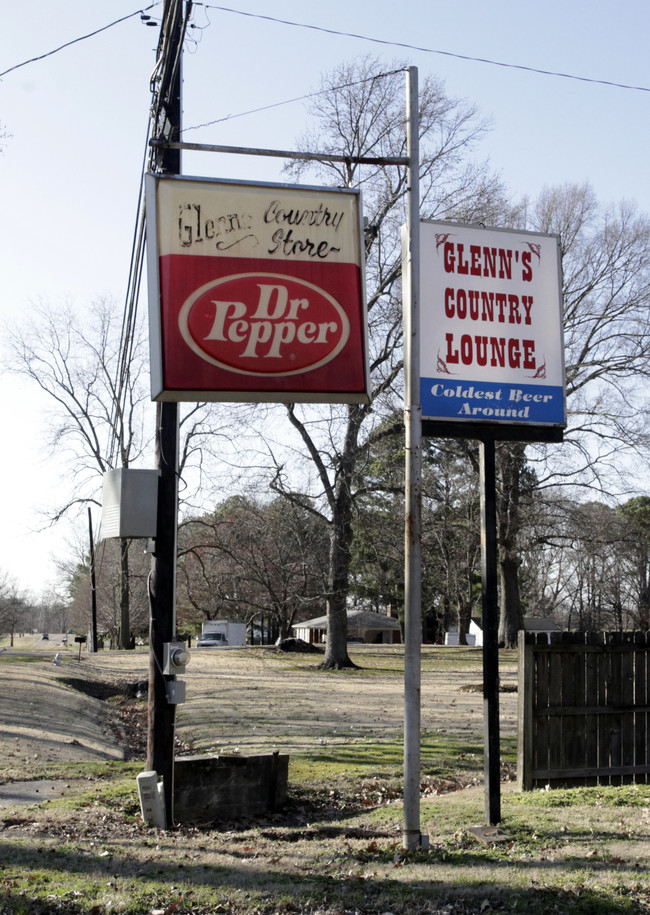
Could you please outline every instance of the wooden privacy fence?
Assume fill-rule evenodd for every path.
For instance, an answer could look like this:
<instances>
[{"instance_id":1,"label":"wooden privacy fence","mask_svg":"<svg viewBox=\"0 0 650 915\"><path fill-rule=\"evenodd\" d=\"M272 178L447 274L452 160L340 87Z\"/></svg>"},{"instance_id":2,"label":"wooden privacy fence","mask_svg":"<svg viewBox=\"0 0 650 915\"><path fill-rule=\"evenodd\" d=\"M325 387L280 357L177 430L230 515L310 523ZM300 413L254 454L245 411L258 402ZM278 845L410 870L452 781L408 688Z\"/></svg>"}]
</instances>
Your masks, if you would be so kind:
<instances>
[{"instance_id":1,"label":"wooden privacy fence","mask_svg":"<svg viewBox=\"0 0 650 915\"><path fill-rule=\"evenodd\" d=\"M559 787L594 785L615 785L650 782L650 632L551 633L548 641L547 634L519 633L518 730L518 784L521 791L543 786Z\"/></svg>"}]
</instances>

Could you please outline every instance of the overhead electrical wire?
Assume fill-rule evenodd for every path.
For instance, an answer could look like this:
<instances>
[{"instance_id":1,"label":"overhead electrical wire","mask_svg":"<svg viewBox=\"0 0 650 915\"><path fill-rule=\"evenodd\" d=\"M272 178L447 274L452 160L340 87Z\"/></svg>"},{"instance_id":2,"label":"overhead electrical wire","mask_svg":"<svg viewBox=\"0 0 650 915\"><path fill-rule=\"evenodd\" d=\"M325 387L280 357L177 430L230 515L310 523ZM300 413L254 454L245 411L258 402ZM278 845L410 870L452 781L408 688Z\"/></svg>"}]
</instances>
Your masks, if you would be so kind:
<instances>
[{"instance_id":1,"label":"overhead electrical wire","mask_svg":"<svg viewBox=\"0 0 650 915\"><path fill-rule=\"evenodd\" d=\"M95 36L129 19L139 15L142 16L149 10L160 4L160 0L155 0L157 1L144 8L136 10L132 13L111 22L106 25L88 33L71 40L56 48L43 54L29 59L18 64L12 66L0 73L0 78L20 68L47 58L75 44Z\"/></svg>"},{"instance_id":2,"label":"overhead electrical wire","mask_svg":"<svg viewBox=\"0 0 650 915\"><path fill-rule=\"evenodd\" d=\"M188 24L192 3L187 3L182 25L182 34L175 54L172 59L170 52L170 22L174 21L171 4L167 9L168 19L162 23L156 61L150 80L150 87L152 96L137 209L120 343L118 363L115 382L115 398L110 426L111 431L108 452L112 461L117 458L118 439L117 430L124 413L126 401L129 391L128 382L135 335L138 302L144 263L146 230L144 211L144 178L146 171L156 171L156 151L151 148L149 141L150 137L158 138L165 131L165 119L162 115L165 104L164 93L174 79L180 65L180 51Z\"/></svg>"},{"instance_id":3,"label":"overhead electrical wire","mask_svg":"<svg viewBox=\"0 0 650 915\"><path fill-rule=\"evenodd\" d=\"M634 85L606 79L588 77L521 64L515 64L483 57L469 55L402 42L374 37L360 33L349 32L281 18L265 14L253 13L221 5L206 3L195 0L194 6L201 6L206 10L210 9L296 28L313 31L335 36L351 38L381 45L449 57L463 61L479 63L502 68L518 70L535 74L605 86L632 91L650 92L650 87ZM22 62L0 72L0 78L20 68L49 57L70 46L94 36L126 20L145 13L160 4L161 0L156 0L151 4L91 32L74 39L50 51ZM301 99L292 99L280 104L285 104ZM266 109L255 109L253 113Z\"/></svg>"},{"instance_id":4,"label":"overhead electrical wire","mask_svg":"<svg viewBox=\"0 0 650 915\"><path fill-rule=\"evenodd\" d=\"M182 129L182 133L211 126L241 117L263 112L277 107L281 107L285 105L307 100L332 91L338 91L349 88L352 88L363 83L393 75L400 72L404 72L402 68L392 70L380 73L355 81L338 85L333 87L306 94L302 96L289 99L234 114L221 117L214 120Z\"/></svg>"},{"instance_id":5,"label":"overhead electrical wire","mask_svg":"<svg viewBox=\"0 0 650 915\"><path fill-rule=\"evenodd\" d=\"M480 63L503 68L515 69L542 75L590 83L628 90L650 92L650 87L631 85L603 79L585 77L557 71L553 71L526 65L508 63L487 58L473 56L391 40L376 38L358 33L354 33L303 23L263 14L257 14L218 5L196 2L195 5L211 9L275 23L337 36L352 38L373 43L431 54L441 55L470 62Z\"/></svg>"}]
</instances>

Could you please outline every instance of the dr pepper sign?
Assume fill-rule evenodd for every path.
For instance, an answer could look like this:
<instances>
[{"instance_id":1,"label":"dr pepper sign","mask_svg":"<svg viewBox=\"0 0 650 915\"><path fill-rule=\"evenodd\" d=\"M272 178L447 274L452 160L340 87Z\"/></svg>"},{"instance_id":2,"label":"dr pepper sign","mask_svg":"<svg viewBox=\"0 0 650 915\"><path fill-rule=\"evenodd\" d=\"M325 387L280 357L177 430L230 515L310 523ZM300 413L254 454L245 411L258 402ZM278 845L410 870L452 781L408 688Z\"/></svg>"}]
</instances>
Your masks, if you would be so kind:
<instances>
[{"instance_id":1,"label":"dr pepper sign","mask_svg":"<svg viewBox=\"0 0 650 915\"><path fill-rule=\"evenodd\" d=\"M162 401L221 400L225 401L368 402L368 377L360 199L357 191L234 182L184 177L148 175L146 201L150 299L150 331L152 362L152 399Z\"/></svg>"},{"instance_id":2,"label":"dr pepper sign","mask_svg":"<svg viewBox=\"0 0 650 915\"><path fill-rule=\"evenodd\" d=\"M563 427L566 421L560 272L558 242L556 236L429 221L421 222L421 235L420 388L423 417L432 420Z\"/></svg>"}]
</instances>

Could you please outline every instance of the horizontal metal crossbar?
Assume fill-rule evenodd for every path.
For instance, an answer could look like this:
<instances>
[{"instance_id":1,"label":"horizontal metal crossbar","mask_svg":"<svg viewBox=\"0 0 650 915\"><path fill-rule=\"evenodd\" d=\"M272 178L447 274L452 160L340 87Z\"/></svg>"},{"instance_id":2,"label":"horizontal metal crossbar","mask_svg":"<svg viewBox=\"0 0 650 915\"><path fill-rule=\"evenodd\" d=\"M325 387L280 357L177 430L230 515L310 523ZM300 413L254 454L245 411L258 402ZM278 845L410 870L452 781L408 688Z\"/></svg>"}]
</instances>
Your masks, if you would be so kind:
<instances>
[{"instance_id":1,"label":"horizontal metal crossbar","mask_svg":"<svg viewBox=\"0 0 650 915\"><path fill-rule=\"evenodd\" d=\"M298 159L309 161L334 162L380 165L409 165L409 157L379 157L351 156L268 149L215 145L198 143L176 142L154 139L149 141L151 147L191 151L214 152L226 154L261 156Z\"/></svg>"}]
</instances>

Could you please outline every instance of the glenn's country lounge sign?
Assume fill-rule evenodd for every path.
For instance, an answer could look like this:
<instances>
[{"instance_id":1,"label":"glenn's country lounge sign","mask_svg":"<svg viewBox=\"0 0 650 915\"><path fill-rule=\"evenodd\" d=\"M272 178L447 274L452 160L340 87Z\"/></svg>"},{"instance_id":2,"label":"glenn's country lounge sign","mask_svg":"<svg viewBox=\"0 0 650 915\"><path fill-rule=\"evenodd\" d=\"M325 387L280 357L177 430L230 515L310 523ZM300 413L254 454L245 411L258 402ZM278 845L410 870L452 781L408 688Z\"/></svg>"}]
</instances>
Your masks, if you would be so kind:
<instances>
[{"instance_id":1,"label":"glenn's country lounge sign","mask_svg":"<svg viewBox=\"0 0 650 915\"><path fill-rule=\"evenodd\" d=\"M234 182L184 177L148 175L146 193L152 387L152 399L174 401L214 400L257 401L367 402L368 380L361 211L359 191Z\"/></svg>"},{"instance_id":2,"label":"glenn's country lounge sign","mask_svg":"<svg viewBox=\"0 0 650 915\"><path fill-rule=\"evenodd\" d=\"M424 420L551 426L565 426L565 394L559 250L556 236L429 221L421 222L420 392Z\"/></svg>"}]
</instances>

